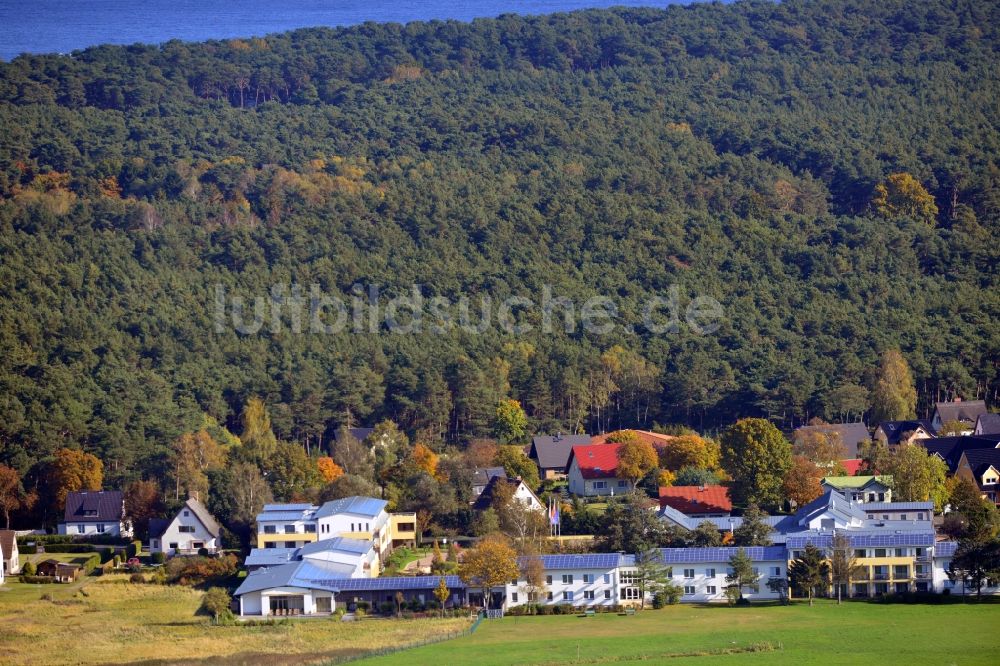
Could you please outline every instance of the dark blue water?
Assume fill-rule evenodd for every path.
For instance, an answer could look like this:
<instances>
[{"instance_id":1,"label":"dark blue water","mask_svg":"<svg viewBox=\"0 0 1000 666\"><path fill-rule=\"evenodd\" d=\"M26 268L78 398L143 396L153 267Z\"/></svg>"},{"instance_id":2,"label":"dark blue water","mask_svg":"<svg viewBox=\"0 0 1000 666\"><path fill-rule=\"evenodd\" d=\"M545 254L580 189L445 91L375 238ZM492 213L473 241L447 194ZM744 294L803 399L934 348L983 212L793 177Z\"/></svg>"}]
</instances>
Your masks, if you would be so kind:
<instances>
[{"instance_id":1,"label":"dark blue water","mask_svg":"<svg viewBox=\"0 0 1000 666\"><path fill-rule=\"evenodd\" d=\"M503 13L540 14L586 8L618 6L666 6L671 0L368 0L0 0L0 59L9 60L21 53L65 53L99 44L159 43L172 39L195 41L208 39L263 35L302 27L353 25L367 21L403 23L416 20L445 19L469 20L479 17L492 17Z\"/></svg>"}]
</instances>

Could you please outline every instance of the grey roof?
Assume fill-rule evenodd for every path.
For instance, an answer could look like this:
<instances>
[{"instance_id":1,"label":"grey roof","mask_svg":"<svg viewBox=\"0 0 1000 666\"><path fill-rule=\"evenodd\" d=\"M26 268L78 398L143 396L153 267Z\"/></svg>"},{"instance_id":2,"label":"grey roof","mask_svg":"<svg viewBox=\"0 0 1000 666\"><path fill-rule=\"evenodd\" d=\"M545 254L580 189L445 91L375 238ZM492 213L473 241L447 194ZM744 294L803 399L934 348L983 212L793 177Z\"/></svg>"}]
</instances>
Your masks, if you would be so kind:
<instances>
[{"instance_id":1,"label":"grey roof","mask_svg":"<svg viewBox=\"0 0 1000 666\"><path fill-rule=\"evenodd\" d=\"M314 506L308 510L267 510L263 511L256 516L256 522L262 522L285 521L310 520L314 520L316 516Z\"/></svg>"},{"instance_id":2,"label":"grey roof","mask_svg":"<svg viewBox=\"0 0 1000 666\"><path fill-rule=\"evenodd\" d=\"M309 503L273 503L271 504L265 504L262 509L262 512L303 512L308 510L318 508L314 505Z\"/></svg>"},{"instance_id":3,"label":"grey roof","mask_svg":"<svg viewBox=\"0 0 1000 666\"><path fill-rule=\"evenodd\" d=\"M979 415L976 426L976 433L980 435L993 434L1000 434L1000 414L987 413Z\"/></svg>"},{"instance_id":4,"label":"grey roof","mask_svg":"<svg viewBox=\"0 0 1000 666\"><path fill-rule=\"evenodd\" d=\"M294 561L298 548L253 548L245 560L244 565L247 567L252 567L265 566L270 567L289 563Z\"/></svg>"},{"instance_id":5,"label":"grey roof","mask_svg":"<svg viewBox=\"0 0 1000 666\"><path fill-rule=\"evenodd\" d=\"M378 516L387 506L387 501L375 498L367 497L354 496L325 502L316 513L317 519L342 514L348 514L374 518Z\"/></svg>"},{"instance_id":6,"label":"grey roof","mask_svg":"<svg viewBox=\"0 0 1000 666\"><path fill-rule=\"evenodd\" d=\"M986 467L992 466L1000 472L1000 449L994 448L975 448L964 451L963 455L969 466L972 472L978 476Z\"/></svg>"},{"instance_id":7,"label":"grey roof","mask_svg":"<svg viewBox=\"0 0 1000 666\"><path fill-rule=\"evenodd\" d=\"M154 539L162 536L172 521L170 519L158 518L154 518L149 520L149 536Z\"/></svg>"},{"instance_id":8,"label":"grey roof","mask_svg":"<svg viewBox=\"0 0 1000 666\"><path fill-rule=\"evenodd\" d=\"M331 539L325 539L303 545L299 550L299 557L303 556L328 551L338 551L359 554L365 554L373 548L373 544L367 540L356 539L344 537L336 537Z\"/></svg>"},{"instance_id":9,"label":"grey roof","mask_svg":"<svg viewBox=\"0 0 1000 666\"><path fill-rule=\"evenodd\" d=\"M77 491L68 493L65 506L64 522L121 522L124 510L124 494L120 491L113 490L111 491ZM92 515L87 514L94 511Z\"/></svg>"},{"instance_id":10,"label":"grey roof","mask_svg":"<svg viewBox=\"0 0 1000 666\"><path fill-rule=\"evenodd\" d=\"M368 578L357 578L323 581L338 588L338 591L380 591L413 590L431 590L437 588L442 578L444 578L446 586L451 589L465 589L465 583L456 575L426 575L424 576Z\"/></svg>"},{"instance_id":11,"label":"grey roof","mask_svg":"<svg viewBox=\"0 0 1000 666\"><path fill-rule=\"evenodd\" d=\"M952 436L918 440L918 444L924 447L930 454L936 454L943 459L948 466L950 472L954 473L964 451L972 449L983 449L996 448L1000 442L1000 434L988 434L979 436Z\"/></svg>"},{"instance_id":12,"label":"grey roof","mask_svg":"<svg viewBox=\"0 0 1000 666\"><path fill-rule=\"evenodd\" d=\"M519 478L509 478L505 476L492 477L473 504L473 509L479 511L484 511L492 506L494 493L497 484L506 483L513 485L515 489L524 482ZM536 500L541 504L541 500L536 496L532 490L525 485L529 492L534 495Z\"/></svg>"},{"instance_id":13,"label":"grey roof","mask_svg":"<svg viewBox=\"0 0 1000 666\"><path fill-rule=\"evenodd\" d=\"M879 511L926 511L933 512L934 506L933 502L871 502L858 505L863 510L868 512Z\"/></svg>"},{"instance_id":14,"label":"grey roof","mask_svg":"<svg viewBox=\"0 0 1000 666\"><path fill-rule=\"evenodd\" d=\"M980 415L987 413L985 401L981 400L966 401L965 400L954 402L939 402L935 404L935 410L942 423L953 420L959 420L974 424Z\"/></svg>"},{"instance_id":15,"label":"grey roof","mask_svg":"<svg viewBox=\"0 0 1000 666\"><path fill-rule=\"evenodd\" d=\"M565 469L574 446L591 445L591 437L587 435L576 435L558 434L556 435L537 435L533 437L529 457L534 458L541 469Z\"/></svg>"},{"instance_id":16,"label":"grey roof","mask_svg":"<svg viewBox=\"0 0 1000 666\"><path fill-rule=\"evenodd\" d=\"M184 506L190 510L199 520L209 533L216 538L219 538L221 531L221 527L214 517L200 501L194 498L190 498L186 501Z\"/></svg>"},{"instance_id":17,"label":"grey roof","mask_svg":"<svg viewBox=\"0 0 1000 666\"><path fill-rule=\"evenodd\" d=\"M664 564L674 564L720 562L726 562L739 551L740 547L705 547L703 548L661 548L660 553ZM744 552L754 561L783 561L787 560L785 547L780 546L768 546L764 547L743 547Z\"/></svg>"},{"instance_id":18,"label":"grey roof","mask_svg":"<svg viewBox=\"0 0 1000 666\"><path fill-rule=\"evenodd\" d=\"M858 505L851 502L838 492L829 488L825 493L815 500L804 506L795 514L799 525L804 525L815 518L825 513L830 513L847 521L857 520L862 521L867 520L867 515Z\"/></svg>"},{"instance_id":19,"label":"grey roof","mask_svg":"<svg viewBox=\"0 0 1000 666\"><path fill-rule=\"evenodd\" d=\"M236 591L235 595L281 587L294 587L310 589L324 589L335 593L339 589L330 582L347 575L346 568L342 565L313 561L301 561L270 567L266 567L250 572Z\"/></svg>"},{"instance_id":20,"label":"grey roof","mask_svg":"<svg viewBox=\"0 0 1000 666\"><path fill-rule=\"evenodd\" d=\"M506 477L506 473L505 468L499 466L495 467L476 468L472 477L472 484L475 486L485 486L492 478L497 476Z\"/></svg>"},{"instance_id":21,"label":"grey roof","mask_svg":"<svg viewBox=\"0 0 1000 666\"><path fill-rule=\"evenodd\" d=\"M847 458L853 459L858 457L858 444L872 438L867 426L863 422L853 423L826 424L803 426L796 430L795 434L812 432L837 433L847 450Z\"/></svg>"},{"instance_id":22,"label":"grey roof","mask_svg":"<svg viewBox=\"0 0 1000 666\"><path fill-rule=\"evenodd\" d=\"M918 427L923 428L929 435L934 435L935 431L930 421L924 420L905 420L901 421L882 421L879 426L886 436L888 444L893 445L898 443L902 434L915 431Z\"/></svg>"},{"instance_id":23,"label":"grey roof","mask_svg":"<svg viewBox=\"0 0 1000 666\"><path fill-rule=\"evenodd\" d=\"M849 537L851 547L888 547L907 546L928 547L935 544L935 534L933 530L913 531L900 530L888 531L868 531L840 530L837 534ZM807 545L811 544L821 548L828 548L833 544L834 533L830 531L812 531L788 535L785 546L789 549L803 548Z\"/></svg>"}]
</instances>

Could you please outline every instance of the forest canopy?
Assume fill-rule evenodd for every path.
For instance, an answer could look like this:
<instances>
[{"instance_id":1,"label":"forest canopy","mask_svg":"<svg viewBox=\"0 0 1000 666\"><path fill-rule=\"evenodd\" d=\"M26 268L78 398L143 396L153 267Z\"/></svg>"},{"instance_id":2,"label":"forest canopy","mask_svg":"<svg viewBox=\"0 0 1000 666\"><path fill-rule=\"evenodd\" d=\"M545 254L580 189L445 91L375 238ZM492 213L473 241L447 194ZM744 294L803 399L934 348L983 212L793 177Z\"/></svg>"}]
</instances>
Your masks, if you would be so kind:
<instances>
[{"instance_id":1,"label":"forest canopy","mask_svg":"<svg viewBox=\"0 0 1000 666\"><path fill-rule=\"evenodd\" d=\"M885 350L899 349L912 370L921 416L935 399L985 397L995 404L1000 377L1000 244L998 4L986 2L850 0L705 4L456 22L368 25L194 44L92 48L64 56L23 56L0 66L0 459L24 474L63 447L81 448L103 459L106 486L160 473L178 436L205 426L239 432L242 405L259 396L280 441L325 445L339 426L372 424L388 417L434 449L494 434L499 406L516 400L524 413L503 414L505 432L602 431L680 422L708 431L745 416L763 416L788 429L816 415L831 419L865 414ZM627 313L676 286L684 297L711 296L725 309L720 329L710 335L613 333L392 335L384 331L323 335L215 330L212 311L217 286L250 299L277 284L312 285L348 297L354 285L380 285L388 294L420 283L432 295L534 295L545 285L570 298L612 295Z\"/></svg>"}]
</instances>

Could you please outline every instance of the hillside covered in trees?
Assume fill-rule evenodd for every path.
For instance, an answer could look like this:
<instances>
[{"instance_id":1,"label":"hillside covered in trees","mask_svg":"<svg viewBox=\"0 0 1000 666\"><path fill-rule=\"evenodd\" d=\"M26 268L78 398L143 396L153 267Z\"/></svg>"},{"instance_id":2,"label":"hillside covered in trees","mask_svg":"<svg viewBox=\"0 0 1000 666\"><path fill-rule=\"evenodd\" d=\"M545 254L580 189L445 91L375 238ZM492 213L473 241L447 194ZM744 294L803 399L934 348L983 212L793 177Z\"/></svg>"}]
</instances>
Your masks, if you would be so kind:
<instances>
[{"instance_id":1,"label":"hillside covered in trees","mask_svg":"<svg viewBox=\"0 0 1000 666\"><path fill-rule=\"evenodd\" d=\"M68 56L21 57L0 67L0 460L24 473L60 447L80 447L101 457L110 485L157 473L178 436L215 421L237 432L240 410L251 396L265 400L277 438L313 447L328 442L337 427L391 419L434 450L490 434L498 402L510 396L523 404L532 431L600 431L676 422L713 430L741 416L765 416L786 429L814 416L859 418L867 409L883 352L898 347L914 372L921 416L934 399L985 397L995 405L1000 381L1000 148L999 5L975 1L796 1L572 13L543 17L305 30L262 38L193 44L94 48ZM214 323L217 286L245 298L267 295L274 284L310 286L349 299L353 285L379 285L387 295L421 284L426 296L539 296L544 285L572 300L607 294L626 316L676 284L684 301L703 294L721 302L725 316L716 333L524 333L344 332L333 334L264 330L250 335Z\"/></svg>"}]
</instances>

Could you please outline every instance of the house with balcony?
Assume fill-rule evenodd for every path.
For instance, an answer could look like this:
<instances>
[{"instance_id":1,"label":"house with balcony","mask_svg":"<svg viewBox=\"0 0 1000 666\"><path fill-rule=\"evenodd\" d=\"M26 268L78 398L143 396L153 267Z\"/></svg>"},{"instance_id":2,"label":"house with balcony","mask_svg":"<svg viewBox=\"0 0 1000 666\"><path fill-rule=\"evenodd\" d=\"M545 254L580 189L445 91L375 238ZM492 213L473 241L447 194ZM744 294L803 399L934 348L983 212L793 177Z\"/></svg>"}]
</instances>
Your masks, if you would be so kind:
<instances>
[{"instance_id":1,"label":"house with balcony","mask_svg":"<svg viewBox=\"0 0 1000 666\"><path fill-rule=\"evenodd\" d=\"M75 491L67 494L64 513L64 520L58 524L58 534L85 537L104 535L114 537L131 538L133 533L131 522L126 518L124 504L124 494L120 491Z\"/></svg>"},{"instance_id":2,"label":"house with balcony","mask_svg":"<svg viewBox=\"0 0 1000 666\"><path fill-rule=\"evenodd\" d=\"M884 475L878 476L830 476L822 478L821 485L824 489L832 489L854 503L879 502L891 502L892 492L892 477Z\"/></svg>"},{"instance_id":3,"label":"house with balcony","mask_svg":"<svg viewBox=\"0 0 1000 666\"><path fill-rule=\"evenodd\" d=\"M256 536L258 548L296 548L318 540L316 513L319 507L309 504L266 504L256 518Z\"/></svg>"},{"instance_id":4,"label":"house with balcony","mask_svg":"<svg viewBox=\"0 0 1000 666\"><path fill-rule=\"evenodd\" d=\"M221 527L205 506L195 498L189 498L172 519L155 519L150 521L149 552L154 553L163 552L169 557L180 555L214 554L221 549Z\"/></svg>"},{"instance_id":5,"label":"house with balcony","mask_svg":"<svg viewBox=\"0 0 1000 666\"><path fill-rule=\"evenodd\" d=\"M322 562L332 574L336 573L338 578L377 577L381 570L381 562L371 541L337 537L309 543L299 548L256 548L251 550L244 563L245 568L250 572L265 568L275 567L302 561Z\"/></svg>"}]
</instances>

